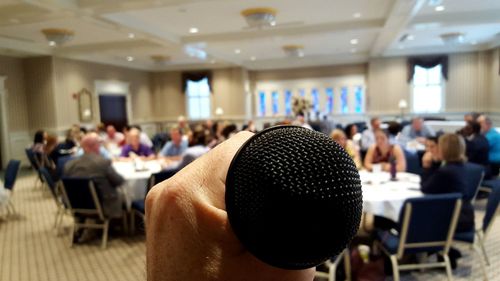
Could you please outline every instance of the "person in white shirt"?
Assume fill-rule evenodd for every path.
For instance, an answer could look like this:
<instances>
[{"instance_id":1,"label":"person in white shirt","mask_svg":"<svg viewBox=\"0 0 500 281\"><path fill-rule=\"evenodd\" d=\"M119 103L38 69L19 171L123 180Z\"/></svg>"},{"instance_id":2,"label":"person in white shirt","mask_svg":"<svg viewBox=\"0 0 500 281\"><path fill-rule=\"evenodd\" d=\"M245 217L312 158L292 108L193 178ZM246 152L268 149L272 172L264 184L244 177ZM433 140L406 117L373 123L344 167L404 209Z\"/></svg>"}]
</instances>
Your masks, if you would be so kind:
<instances>
[{"instance_id":1,"label":"person in white shirt","mask_svg":"<svg viewBox=\"0 0 500 281\"><path fill-rule=\"evenodd\" d=\"M377 117L373 117L370 121L370 123L371 127L363 131L361 141L361 149L365 151L367 151L374 143L375 145L375 136L374 132L380 129L380 127L381 123L379 118Z\"/></svg>"},{"instance_id":2,"label":"person in white shirt","mask_svg":"<svg viewBox=\"0 0 500 281\"><path fill-rule=\"evenodd\" d=\"M105 146L112 146L117 147L121 145L124 141L125 137L124 136L121 132L117 132L117 131L113 125L108 125L106 128L106 134L104 140Z\"/></svg>"}]
</instances>

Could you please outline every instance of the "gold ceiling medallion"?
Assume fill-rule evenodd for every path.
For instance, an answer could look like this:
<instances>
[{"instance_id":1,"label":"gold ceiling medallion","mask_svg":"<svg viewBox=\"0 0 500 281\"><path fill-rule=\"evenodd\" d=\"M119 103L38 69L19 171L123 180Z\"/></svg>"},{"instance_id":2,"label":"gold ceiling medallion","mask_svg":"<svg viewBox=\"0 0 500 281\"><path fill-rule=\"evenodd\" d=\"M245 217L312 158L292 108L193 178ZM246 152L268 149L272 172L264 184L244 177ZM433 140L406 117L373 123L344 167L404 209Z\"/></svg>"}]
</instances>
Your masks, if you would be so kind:
<instances>
[{"instance_id":1,"label":"gold ceiling medallion","mask_svg":"<svg viewBox=\"0 0 500 281\"><path fill-rule=\"evenodd\" d=\"M50 46L59 46L72 39L75 33L71 30L58 28L45 28L47 29L42 29L41 31L44 35L48 41Z\"/></svg>"},{"instance_id":2,"label":"gold ceiling medallion","mask_svg":"<svg viewBox=\"0 0 500 281\"><path fill-rule=\"evenodd\" d=\"M304 55L304 46L302 45L297 45L293 44L295 45L284 45L282 48L285 54L290 57L303 57Z\"/></svg>"},{"instance_id":3,"label":"gold ceiling medallion","mask_svg":"<svg viewBox=\"0 0 500 281\"><path fill-rule=\"evenodd\" d=\"M254 8L251 8L241 11L241 14L245 19L247 23L250 27L255 27L260 28L265 27L272 26L276 25L276 18L277 10L272 8L264 7L258 7Z\"/></svg>"}]
</instances>

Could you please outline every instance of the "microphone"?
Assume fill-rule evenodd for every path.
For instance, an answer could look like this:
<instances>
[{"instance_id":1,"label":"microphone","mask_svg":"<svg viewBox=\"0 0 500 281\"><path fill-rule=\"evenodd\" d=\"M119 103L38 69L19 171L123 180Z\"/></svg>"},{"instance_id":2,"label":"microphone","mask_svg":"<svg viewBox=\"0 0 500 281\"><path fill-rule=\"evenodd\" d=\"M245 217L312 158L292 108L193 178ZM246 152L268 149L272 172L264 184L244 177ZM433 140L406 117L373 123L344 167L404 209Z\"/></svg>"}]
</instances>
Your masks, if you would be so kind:
<instances>
[{"instance_id":1,"label":"microphone","mask_svg":"<svg viewBox=\"0 0 500 281\"><path fill-rule=\"evenodd\" d=\"M358 230L362 211L362 194L359 174L352 159L341 146L324 134L296 126L276 126L257 133L244 143L232 160L227 174L225 202L230 224L237 237L249 252L262 261L273 266L286 269L304 269L318 265L340 253L350 242Z\"/></svg>"}]
</instances>

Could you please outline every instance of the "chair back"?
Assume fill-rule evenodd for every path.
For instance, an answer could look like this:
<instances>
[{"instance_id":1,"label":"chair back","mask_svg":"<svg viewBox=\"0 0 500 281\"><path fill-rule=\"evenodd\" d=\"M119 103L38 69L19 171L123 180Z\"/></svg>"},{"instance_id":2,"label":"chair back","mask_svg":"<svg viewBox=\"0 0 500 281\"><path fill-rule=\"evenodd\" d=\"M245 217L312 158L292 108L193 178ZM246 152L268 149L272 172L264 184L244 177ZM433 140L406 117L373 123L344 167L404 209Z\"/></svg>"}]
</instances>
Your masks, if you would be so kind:
<instances>
[{"instance_id":1,"label":"chair back","mask_svg":"<svg viewBox=\"0 0 500 281\"><path fill-rule=\"evenodd\" d=\"M176 170L164 170L157 173L152 174L149 180L149 186L147 192L155 185L173 176L178 171Z\"/></svg>"},{"instance_id":2,"label":"chair back","mask_svg":"<svg viewBox=\"0 0 500 281\"><path fill-rule=\"evenodd\" d=\"M491 193L489 194L485 215L483 221L483 230L485 234L486 235L487 235L489 230L490 230L497 215L500 210L500 189L498 186L497 188L493 188Z\"/></svg>"},{"instance_id":3,"label":"chair back","mask_svg":"<svg viewBox=\"0 0 500 281\"><path fill-rule=\"evenodd\" d=\"M477 164L471 163L467 163L465 164L466 172L466 180L467 188L464 193L463 199L469 201L474 201L481 185L484 175L484 170L483 166Z\"/></svg>"},{"instance_id":4,"label":"chair back","mask_svg":"<svg viewBox=\"0 0 500 281\"><path fill-rule=\"evenodd\" d=\"M56 184L48 171L45 167L41 167L39 170L39 172L45 183L46 183L50 190L53 196L57 197Z\"/></svg>"},{"instance_id":5,"label":"chair back","mask_svg":"<svg viewBox=\"0 0 500 281\"><path fill-rule=\"evenodd\" d=\"M18 160L10 160L8 163L5 173L4 178L4 187L7 189L12 191L14 187L19 169L20 165L20 161Z\"/></svg>"},{"instance_id":6,"label":"chair back","mask_svg":"<svg viewBox=\"0 0 500 281\"><path fill-rule=\"evenodd\" d=\"M404 149L403 148L405 158L406 160L406 172L407 172L415 174L421 174L422 172L421 164L420 163L420 159L417 153Z\"/></svg>"},{"instance_id":7,"label":"chair back","mask_svg":"<svg viewBox=\"0 0 500 281\"><path fill-rule=\"evenodd\" d=\"M400 243L398 249L398 256L401 257L404 252L435 251L443 250L447 253L451 244L453 235L456 227L461 206L461 201L462 195L459 193L451 193L447 194L433 195L416 198L411 198L406 200L399 219L400 231Z\"/></svg>"},{"instance_id":8,"label":"chair back","mask_svg":"<svg viewBox=\"0 0 500 281\"><path fill-rule=\"evenodd\" d=\"M62 186L61 190L66 204L71 210L73 214L77 213L91 215L98 215L103 220L105 219L102 207L100 203L100 194L98 190L95 186L93 178L81 177L62 177Z\"/></svg>"},{"instance_id":9,"label":"chair back","mask_svg":"<svg viewBox=\"0 0 500 281\"><path fill-rule=\"evenodd\" d=\"M62 156L58 158L56 165L56 171L60 178L61 177L63 176L64 166L70 161L74 159L75 159L75 157L70 155L65 155L67 156Z\"/></svg>"},{"instance_id":10,"label":"chair back","mask_svg":"<svg viewBox=\"0 0 500 281\"><path fill-rule=\"evenodd\" d=\"M26 148L25 151L27 157L32 167L36 170L37 170L40 168L40 164L37 158L36 157L35 152L30 148Z\"/></svg>"}]
</instances>

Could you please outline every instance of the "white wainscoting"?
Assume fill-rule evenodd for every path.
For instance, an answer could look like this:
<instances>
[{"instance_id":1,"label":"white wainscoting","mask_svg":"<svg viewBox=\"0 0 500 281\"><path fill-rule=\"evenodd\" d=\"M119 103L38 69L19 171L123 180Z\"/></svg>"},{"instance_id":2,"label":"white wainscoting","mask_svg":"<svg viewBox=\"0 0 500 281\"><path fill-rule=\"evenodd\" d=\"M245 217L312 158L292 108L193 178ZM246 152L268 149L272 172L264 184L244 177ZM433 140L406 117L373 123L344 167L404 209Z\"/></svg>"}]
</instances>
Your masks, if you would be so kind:
<instances>
[{"instance_id":1,"label":"white wainscoting","mask_svg":"<svg viewBox=\"0 0 500 281\"><path fill-rule=\"evenodd\" d=\"M31 137L28 131L18 131L9 133L10 149L10 158L13 159L21 160L21 166L29 166L30 164L28 160L25 152L25 148L29 147L32 143Z\"/></svg>"}]
</instances>

